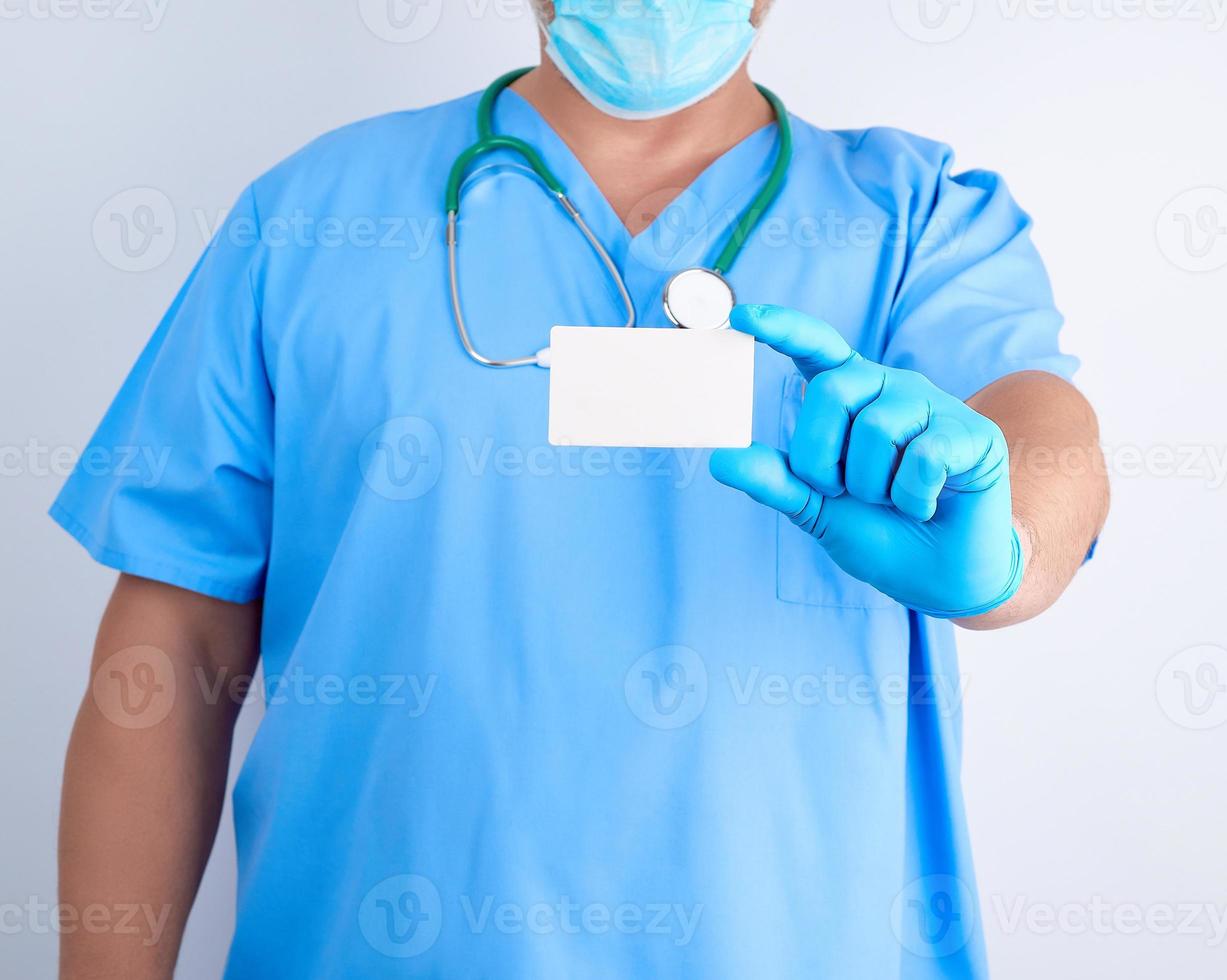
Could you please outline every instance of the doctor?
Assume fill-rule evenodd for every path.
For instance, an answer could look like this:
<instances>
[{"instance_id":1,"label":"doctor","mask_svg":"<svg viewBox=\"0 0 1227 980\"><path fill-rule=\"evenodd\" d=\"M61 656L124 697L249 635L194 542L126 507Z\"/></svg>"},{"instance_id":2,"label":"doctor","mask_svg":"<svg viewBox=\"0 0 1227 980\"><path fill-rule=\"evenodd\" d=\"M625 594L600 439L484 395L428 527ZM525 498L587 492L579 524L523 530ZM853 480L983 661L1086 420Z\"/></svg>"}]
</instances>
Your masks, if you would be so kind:
<instances>
[{"instance_id":1,"label":"doctor","mask_svg":"<svg viewBox=\"0 0 1227 980\"><path fill-rule=\"evenodd\" d=\"M129 929L64 931L64 977L168 978L222 810L233 721L259 662L267 710L234 792L240 875L228 978L424 977L967 978L987 975L960 787L960 680L951 624L991 630L1033 617L1057 600L1088 553L1108 510L1094 412L1069 381L1077 362L1058 349L1059 317L1024 214L995 174L956 171L948 147L892 129L829 132L792 118L793 154L786 181L726 274L741 301L731 325L758 338L754 446L703 455L550 448L546 442L547 370L490 370L467 357L454 326L442 215L447 167L477 139L478 96L366 121L324 136L250 185L172 305L93 438L95 445L169 448L164 474L76 472L51 512L97 559L123 573L103 620L66 767L61 839L62 903L148 908ZM464 173L458 227L465 314L478 345L497 359L539 350L553 324L621 325L629 297L640 329L671 329L660 300L671 275L712 261L776 165L784 130L745 66L768 4L741 0L539 3L546 57L493 101L493 130L526 142L551 168L627 288L623 298L597 253L520 154L503 147ZM435 224L427 254L359 232L393 218Z\"/></svg>"}]
</instances>

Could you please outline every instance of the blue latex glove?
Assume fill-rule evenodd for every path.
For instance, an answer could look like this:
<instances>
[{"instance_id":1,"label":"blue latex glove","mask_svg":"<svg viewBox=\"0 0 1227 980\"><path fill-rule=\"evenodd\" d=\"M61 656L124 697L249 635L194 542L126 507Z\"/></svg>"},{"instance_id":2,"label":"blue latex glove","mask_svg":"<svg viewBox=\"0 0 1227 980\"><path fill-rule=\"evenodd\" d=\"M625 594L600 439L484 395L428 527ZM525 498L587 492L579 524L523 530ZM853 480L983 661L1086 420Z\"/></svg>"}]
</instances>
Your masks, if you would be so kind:
<instances>
[{"instance_id":1,"label":"blue latex glove","mask_svg":"<svg viewBox=\"0 0 1227 980\"><path fill-rule=\"evenodd\" d=\"M758 443L746 449L715 451L710 464L714 478L781 512L814 537L842 569L908 607L934 617L959 618L980 615L1008 601L1020 587L1024 570L1020 542L1013 527L1007 442L997 425L915 372L886 367L864 359L828 324L786 307L740 306L733 313L730 324L791 358L809 383L788 454Z\"/></svg>"}]
</instances>

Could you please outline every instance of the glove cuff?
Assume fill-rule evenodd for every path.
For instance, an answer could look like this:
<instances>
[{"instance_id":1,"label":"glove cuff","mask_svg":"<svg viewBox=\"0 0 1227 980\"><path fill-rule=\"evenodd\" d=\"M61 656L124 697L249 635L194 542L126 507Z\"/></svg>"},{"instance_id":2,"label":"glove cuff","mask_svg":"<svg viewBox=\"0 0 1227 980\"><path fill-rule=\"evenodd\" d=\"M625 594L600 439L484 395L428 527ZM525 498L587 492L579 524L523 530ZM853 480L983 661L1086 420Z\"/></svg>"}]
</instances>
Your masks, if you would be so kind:
<instances>
[{"instance_id":1,"label":"glove cuff","mask_svg":"<svg viewBox=\"0 0 1227 980\"><path fill-rule=\"evenodd\" d=\"M1023 581L1025 569L1021 542L1016 529L1011 529L1012 556L1010 577L1005 588L995 599L972 608L953 612L923 609L914 607L916 611L937 619L966 619L983 615L1005 604L1017 593Z\"/></svg>"}]
</instances>

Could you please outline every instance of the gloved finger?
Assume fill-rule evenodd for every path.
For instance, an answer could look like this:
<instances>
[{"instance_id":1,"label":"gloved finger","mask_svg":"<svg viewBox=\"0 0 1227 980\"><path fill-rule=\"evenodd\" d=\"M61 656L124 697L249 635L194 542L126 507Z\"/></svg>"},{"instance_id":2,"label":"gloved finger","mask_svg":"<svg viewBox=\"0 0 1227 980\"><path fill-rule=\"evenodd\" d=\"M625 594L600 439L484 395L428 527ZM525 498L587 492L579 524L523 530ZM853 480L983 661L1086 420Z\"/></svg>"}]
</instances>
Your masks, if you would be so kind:
<instances>
[{"instance_id":1,"label":"gloved finger","mask_svg":"<svg viewBox=\"0 0 1227 980\"><path fill-rule=\"evenodd\" d=\"M968 409L965 419L949 418L948 425L953 429L957 429L961 439L949 463L948 488L968 492L978 492L994 484L1004 477L1008 480L1009 454L1005 437L995 422Z\"/></svg>"},{"instance_id":2,"label":"gloved finger","mask_svg":"<svg viewBox=\"0 0 1227 980\"><path fill-rule=\"evenodd\" d=\"M788 455L792 472L827 497L837 497L845 491L845 463L853 418L880 395L882 388L882 374L865 361L858 359L819 375L808 384Z\"/></svg>"},{"instance_id":3,"label":"gloved finger","mask_svg":"<svg viewBox=\"0 0 1227 980\"><path fill-rule=\"evenodd\" d=\"M937 420L908 444L902 456L890 489L890 499L901 512L918 521L927 522L935 515L940 494L957 466L963 466L974 450L973 438L966 428L949 419Z\"/></svg>"},{"instance_id":4,"label":"gloved finger","mask_svg":"<svg viewBox=\"0 0 1227 980\"><path fill-rule=\"evenodd\" d=\"M730 325L791 358L808 381L820 373L838 367L857 355L839 333L827 323L791 308L766 305L740 305L734 308L730 318Z\"/></svg>"},{"instance_id":5,"label":"gloved finger","mask_svg":"<svg viewBox=\"0 0 1227 980\"><path fill-rule=\"evenodd\" d=\"M713 452L709 465L711 473L717 481L745 493L756 501L783 513L795 523L812 533L824 498L792 472L785 454L761 443L753 443L750 447L743 449L721 449Z\"/></svg>"},{"instance_id":6,"label":"gloved finger","mask_svg":"<svg viewBox=\"0 0 1227 980\"><path fill-rule=\"evenodd\" d=\"M892 483L906 447L924 431L929 419L928 402L912 399L897 399L886 392L858 413L852 423L845 465L845 480L847 491L856 498L868 503L885 506L891 503Z\"/></svg>"}]
</instances>

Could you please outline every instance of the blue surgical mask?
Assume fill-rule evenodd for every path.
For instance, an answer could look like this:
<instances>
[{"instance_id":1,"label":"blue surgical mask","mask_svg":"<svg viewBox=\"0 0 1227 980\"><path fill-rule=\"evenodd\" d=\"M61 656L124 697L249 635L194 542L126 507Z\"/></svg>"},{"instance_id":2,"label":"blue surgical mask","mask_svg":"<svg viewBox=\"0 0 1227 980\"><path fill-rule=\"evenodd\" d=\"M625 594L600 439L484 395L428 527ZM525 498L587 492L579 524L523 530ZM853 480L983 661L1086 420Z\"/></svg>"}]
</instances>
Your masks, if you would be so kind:
<instances>
[{"instance_id":1,"label":"blue surgical mask","mask_svg":"<svg viewBox=\"0 0 1227 980\"><path fill-rule=\"evenodd\" d=\"M736 73L752 49L758 30L750 23L754 0L554 0L555 16L548 29L547 55L587 100L607 114L626 119L648 119L664 116L694 104L716 91Z\"/></svg>"}]
</instances>

